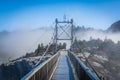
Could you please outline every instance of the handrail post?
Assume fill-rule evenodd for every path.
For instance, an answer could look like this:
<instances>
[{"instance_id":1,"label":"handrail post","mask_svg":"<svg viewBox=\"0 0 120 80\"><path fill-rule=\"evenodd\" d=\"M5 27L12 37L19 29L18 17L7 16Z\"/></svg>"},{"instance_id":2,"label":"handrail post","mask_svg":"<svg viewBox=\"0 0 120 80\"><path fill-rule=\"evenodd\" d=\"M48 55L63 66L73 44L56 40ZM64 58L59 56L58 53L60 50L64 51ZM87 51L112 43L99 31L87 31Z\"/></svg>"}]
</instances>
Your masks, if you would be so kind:
<instances>
[{"instance_id":1,"label":"handrail post","mask_svg":"<svg viewBox=\"0 0 120 80\"><path fill-rule=\"evenodd\" d=\"M47 75L47 80L48 80L48 62L47 65L47 74L46 77Z\"/></svg>"},{"instance_id":2,"label":"handrail post","mask_svg":"<svg viewBox=\"0 0 120 80\"><path fill-rule=\"evenodd\" d=\"M34 76L34 80L35 80L35 74Z\"/></svg>"}]
</instances>

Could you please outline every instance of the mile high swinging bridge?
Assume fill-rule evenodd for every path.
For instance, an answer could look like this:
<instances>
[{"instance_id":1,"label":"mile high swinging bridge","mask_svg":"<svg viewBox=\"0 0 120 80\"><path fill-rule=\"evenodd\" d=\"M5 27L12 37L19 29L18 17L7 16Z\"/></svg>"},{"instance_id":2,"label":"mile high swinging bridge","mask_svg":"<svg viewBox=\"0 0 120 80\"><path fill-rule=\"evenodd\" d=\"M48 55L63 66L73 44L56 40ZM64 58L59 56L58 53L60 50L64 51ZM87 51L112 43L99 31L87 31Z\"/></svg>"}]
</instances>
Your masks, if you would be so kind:
<instances>
[{"instance_id":1,"label":"mile high swinging bridge","mask_svg":"<svg viewBox=\"0 0 120 80\"><path fill-rule=\"evenodd\" d=\"M40 64L39 64L34 68L20 80L105 80L99 76L94 68L89 62L85 56L84 55L86 62L90 65L91 69L91 70L75 55L73 51L74 47L73 43L74 43L75 36L74 34L74 30L73 19L69 20L64 19L63 21L58 21L58 19L56 19L55 22L55 32L53 36L54 37L52 41L49 44L49 45L46 50L42 56L43 57L44 57L52 43L54 43L56 46L55 51L54 49L55 53L55 54L47 60L44 62ZM67 40L71 41L71 44L70 49L66 50L59 50L58 52L58 45L57 47L58 41L62 41L60 40ZM62 33L64 33L68 36L65 38L61 38L59 37L63 34ZM67 27L71 29L70 30L70 32L67 32L66 29L68 28L63 28L67 26L66 25L68 25ZM63 31L59 36L58 32L59 34L59 28ZM40 60L41 61L42 57Z\"/></svg>"}]
</instances>

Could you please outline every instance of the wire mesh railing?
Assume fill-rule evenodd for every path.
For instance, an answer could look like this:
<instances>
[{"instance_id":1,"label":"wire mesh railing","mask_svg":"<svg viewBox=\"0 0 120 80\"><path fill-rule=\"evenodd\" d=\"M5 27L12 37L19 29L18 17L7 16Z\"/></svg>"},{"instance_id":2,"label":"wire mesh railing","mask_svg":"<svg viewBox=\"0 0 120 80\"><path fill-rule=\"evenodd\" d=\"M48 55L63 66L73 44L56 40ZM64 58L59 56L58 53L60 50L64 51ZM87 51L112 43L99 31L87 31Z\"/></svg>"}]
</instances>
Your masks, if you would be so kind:
<instances>
[{"instance_id":1,"label":"wire mesh railing","mask_svg":"<svg viewBox=\"0 0 120 80\"><path fill-rule=\"evenodd\" d=\"M79 80L101 80L95 75L97 74L92 73L90 69L76 56L75 55L75 54L70 51L68 51L68 55L70 59L70 60L72 63L75 69L75 71Z\"/></svg>"},{"instance_id":2,"label":"wire mesh railing","mask_svg":"<svg viewBox=\"0 0 120 80\"><path fill-rule=\"evenodd\" d=\"M60 54L58 51L56 54L55 54L50 58L43 63L38 65L37 67L31 70L28 74L24 76L21 80L49 80L52 75L51 75L53 72L59 58Z\"/></svg>"}]
</instances>

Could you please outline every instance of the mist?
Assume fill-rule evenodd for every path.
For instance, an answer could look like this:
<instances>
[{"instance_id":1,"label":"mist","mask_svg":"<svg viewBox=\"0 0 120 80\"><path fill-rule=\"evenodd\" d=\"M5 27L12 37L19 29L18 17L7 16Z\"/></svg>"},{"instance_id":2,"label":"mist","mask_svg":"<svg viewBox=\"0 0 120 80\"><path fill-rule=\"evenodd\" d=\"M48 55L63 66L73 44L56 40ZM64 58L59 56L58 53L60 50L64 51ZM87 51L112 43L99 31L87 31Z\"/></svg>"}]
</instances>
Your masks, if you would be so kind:
<instances>
[{"instance_id":1,"label":"mist","mask_svg":"<svg viewBox=\"0 0 120 80\"><path fill-rule=\"evenodd\" d=\"M110 31L108 32L109 31L97 30L88 30L84 31L81 31L76 33L76 36L78 40L85 40L89 41L91 39L102 39L100 40L110 39L116 43L119 41L120 41L120 37L118 36L120 36L120 32L115 32L115 33Z\"/></svg>"},{"instance_id":2,"label":"mist","mask_svg":"<svg viewBox=\"0 0 120 80\"><path fill-rule=\"evenodd\" d=\"M3 35L0 39L0 62L4 62L8 61L9 58L11 60L17 58L24 55L28 52L32 52L37 48L38 44L43 43L44 45L48 44L53 34L53 30L51 29L35 29L37 30L23 31L15 31L8 33L10 34Z\"/></svg>"},{"instance_id":3,"label":"mist","mask_svg":"<svg viewBox=\"0 0 120 80\"><path fill-rule=\"evenodd\" d=\"M42 28L34 30L22 31L15 31L8 33L10 34L3 35L0 39L0 62L6 62L6 61L15 59L24 55L27 53L34 52L35 50L38 46L38 44L43 43L45 45L46 45L50 42L52 35L53 37L53 31L54 33L53 29L49 28ZM102 40L109 39L113 40L116 44L120 39L120 36L119 38L120 33L116 33L108 32L101 30L96 30L92 29L94 30L80 30L76 32L76 36L78 40L88 40L86 41L90 40L90 38L94 39L98 39L98 38ZM70 42L66 41L62 41L67 43L67 50L70 46Z\"/></svg>"}]
</instances>

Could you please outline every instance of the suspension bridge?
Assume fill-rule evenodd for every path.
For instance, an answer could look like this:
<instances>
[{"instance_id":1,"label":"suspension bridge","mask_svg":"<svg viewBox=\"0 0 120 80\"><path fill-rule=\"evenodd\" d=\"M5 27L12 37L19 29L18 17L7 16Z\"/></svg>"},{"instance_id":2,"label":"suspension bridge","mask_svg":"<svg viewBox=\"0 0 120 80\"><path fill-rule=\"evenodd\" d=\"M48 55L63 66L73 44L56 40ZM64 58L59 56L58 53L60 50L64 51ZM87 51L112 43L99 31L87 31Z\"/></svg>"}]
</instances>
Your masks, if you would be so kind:
<instances>
[{"instance_id":1,"label":"suspension bridge","mask_svg":"<svg viewBox=\"0 0 120 80\"><path fill-rule=\"evenodd\" d=\"M67 19L65 17L63 21L58 21L58 19L55 20L55 29L53 37L48 46L46 50L42 56L38 64L36 64L36 66L27 74L22 78L20 79L23 80L103 80L97 73L93 66L91 65L85 56L84 56L86 61L90 66L91 69L90 69L83 63L81 59L80 59L75 55L73 51L74 47L73 42L74 44L75 35L73 21L73 19L69 20L65 20ZM42 59L45 55L49 49L49 48L54 42L55 46L54 55L45 61L43 63L39 64ZM66 49L59 50L58 47L58 43L59 41L63 41L64 40L70 41L71 45L70 44L70 49L64 50ZM67 35L63 38L64 37L59 37L63 35L64 32L64 36L65 34ZM59 30L60 28L62 32L59 32ZM66 30L69 28L69 31Z\"/></svg>"}]
</instances>

